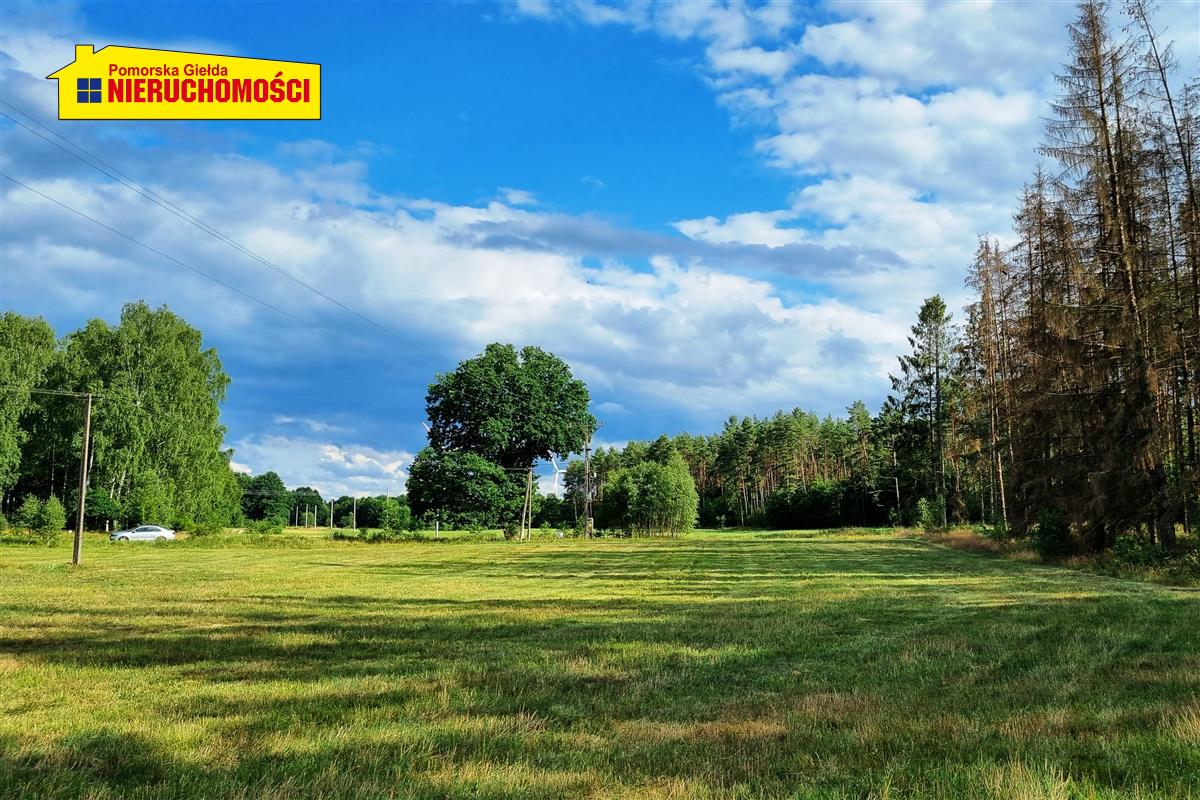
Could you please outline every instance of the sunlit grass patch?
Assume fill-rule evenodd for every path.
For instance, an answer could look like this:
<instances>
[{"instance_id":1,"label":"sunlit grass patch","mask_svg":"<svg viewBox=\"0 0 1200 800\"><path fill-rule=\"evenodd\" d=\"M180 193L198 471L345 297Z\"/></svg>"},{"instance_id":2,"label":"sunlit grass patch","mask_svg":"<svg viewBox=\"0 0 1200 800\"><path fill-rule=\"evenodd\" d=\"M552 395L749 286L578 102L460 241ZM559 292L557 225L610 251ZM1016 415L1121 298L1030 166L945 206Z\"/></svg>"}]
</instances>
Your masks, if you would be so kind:
<instances>
[{"instance_id":1,"label":"sunlit grass patch","mask_svg":"<svg viewBox=\"0 0 1200 800\"><path fill-rule=\"evenodd\" d=\"M82 570L62 569L68 551L18 546L0 548L0 747L0 797L25 798L547 798L1200 797L1200 595L995 559L872 531L779 538L739 531L662 541L626 540L361 544L329 541L302 547L89 547Z\"/></svg>"}]
</instances>

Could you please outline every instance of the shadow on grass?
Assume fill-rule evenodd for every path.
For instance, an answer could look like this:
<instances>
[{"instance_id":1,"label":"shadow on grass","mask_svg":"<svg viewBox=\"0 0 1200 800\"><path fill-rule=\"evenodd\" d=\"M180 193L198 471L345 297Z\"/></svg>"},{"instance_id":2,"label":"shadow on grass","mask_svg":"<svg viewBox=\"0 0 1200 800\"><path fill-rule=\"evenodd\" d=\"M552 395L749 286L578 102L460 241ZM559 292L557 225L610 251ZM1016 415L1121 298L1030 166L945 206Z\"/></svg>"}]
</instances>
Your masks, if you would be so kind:
<instances>
[{"instance_id":1,"label":"shadow on grass","mask_svg":"<svg viewBox=\"0 0 1200 800\"><path fill-rule=\"evenodd\" d=\"M559 797L625 791L784 797L799 786L865 795L886 780L897 790L967 796L980 788L979 764L1045 763L1062 775L1119 794L1135 786L1171 795L1200 790L1200 754L1170 732L1171 710L1193 704L1200 693L1200 599L1163 591L1116 587L1078 576L953 553L935 554L916 542L724 541L580 551L532 549L416 562L306 561L315 574L362 572L363 592L252 592L164 602L138 620L120 608L44 609L7 597L0 620L37 614L37 628L0 638L0 655L51 670L101 670L115 684L151 675L163 688L139 713L150 719L187 727L182 747L168 747L151 734L90 727L33 744L6 743L0 786L13 796L324 797ZM419 579L425 592L443 581L467 581L454 596L388 594Z\"/></svg>"}]
</instances>

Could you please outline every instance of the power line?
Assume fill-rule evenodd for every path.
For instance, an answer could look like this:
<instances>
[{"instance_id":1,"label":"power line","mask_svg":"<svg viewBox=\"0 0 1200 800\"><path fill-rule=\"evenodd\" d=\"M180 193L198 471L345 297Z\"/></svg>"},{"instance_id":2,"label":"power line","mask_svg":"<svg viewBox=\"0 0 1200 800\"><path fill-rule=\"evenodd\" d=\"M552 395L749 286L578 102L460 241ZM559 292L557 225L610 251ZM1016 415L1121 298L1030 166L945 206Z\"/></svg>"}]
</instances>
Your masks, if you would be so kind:
<instances>
[{"instance_id":1,"label":"power line","mask_svg":"<svg viewBox=\"0 0 1200 800\"><path fill-rule=\"evenodd\" d=\"M0 102L17 112L50 134L86 156L81 156L8 114L0 112L2 116L84 164L93 168L147 200L197 228L206 234L242 253L302 287L383 332L391 334L391 331L288 271L248 248L120 170L95 154L59 134L39 121L32 115L6 100L0 98Z\"/></svg>"},{"instance_id":2,"label":"power line","mask_svg":"<svg viewBox=\"0 0 1200 800\"><path fill-rule=\"evenodd\" d=\"M0 391L6 390L11 391L27 391L38 394L65 396L79 398L89 397L100 398L104 397L104 394L93 392L77 392L71 391L26 387L16 384L0 383Z\"/></svg>"},{"instance_id":3,"label":"power line","mask_svg":"<svg viewBox=\"0 0 1200 800\"><path fill-rule=\"evenodd\" d=\"M0 176L45 199L148 250L238 294L297 322L304 324L303 320L212 275L190 265L129 235L110 226L105 223L78 210L65 203L38 190L1 171Z\"/></svg>"}]
</instances>

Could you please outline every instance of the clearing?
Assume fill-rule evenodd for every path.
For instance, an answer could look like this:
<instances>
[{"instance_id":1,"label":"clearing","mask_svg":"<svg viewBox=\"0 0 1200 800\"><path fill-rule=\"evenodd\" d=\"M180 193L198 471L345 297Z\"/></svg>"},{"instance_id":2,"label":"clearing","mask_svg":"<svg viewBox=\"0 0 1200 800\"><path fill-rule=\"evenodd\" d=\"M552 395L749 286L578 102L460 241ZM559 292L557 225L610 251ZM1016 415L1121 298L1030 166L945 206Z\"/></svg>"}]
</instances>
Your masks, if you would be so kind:
<instances>
[{"instance_id":1,"label":"clearing","mask_svg":"<svg viewBox=\"0 0 1200 800\"><path fill-rule=\"evenodd\" d=\"M67 568L69 546L0 545L0 795L6 798L469 798L1200 797L1200 594L974 555L888 534L698 533L681 539L365 544L312 540L290 548L184 542L119 546L89 537L81 570Z\"/></svg>"}]
</instances>

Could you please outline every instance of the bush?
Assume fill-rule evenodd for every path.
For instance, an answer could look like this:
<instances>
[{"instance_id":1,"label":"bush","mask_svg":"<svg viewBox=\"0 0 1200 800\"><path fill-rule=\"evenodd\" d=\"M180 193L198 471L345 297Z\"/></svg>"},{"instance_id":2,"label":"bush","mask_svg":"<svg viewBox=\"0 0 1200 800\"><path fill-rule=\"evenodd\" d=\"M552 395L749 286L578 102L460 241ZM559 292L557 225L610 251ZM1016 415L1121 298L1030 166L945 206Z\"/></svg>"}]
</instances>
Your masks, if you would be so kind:
<instances>
[{"instance_id":1,"label":"bush","mask_svg":"<svg viewBox=\"0 0 1200 800\"><path fill-rule=\"evenodd\" d=\"M968 528L957 528L948 531L936 533L928 538L937 543L962 551L975 553L998 554L1004 551L1003 545L988 537Z\"/></svg>"},{"instance_id":2,"label":"bush","mask_svg":"<svg viewBox=\"0 0 1200 800\"><path fill-rule=\"evenodd\" d=\"M1134 536L1118 536L1109 552L1115 560L1122 563L1135 566L1154 566L1166 560L1167 554L1159 547L1142 538Z\"/></svg>"},{"instance_id":3,"label":"bush","mask_svg":"<svg viewBox=\"0 0 1200 800\"><path fill-rule=\"evenodd\" d=\"M203 522L193 523L188 527L184 529L192 536L209 536L219 534L224 530L224 526L214 522L209 521Z\"/></svg>"},{"instance_id":4,"label":"bush","mask_svg":"<svg viewBox=\"0 0 1200 800\"><path fill-rule=\"evenodd\" d=\"M401 535L413 529L413 518L407 504L395 498L389 498L384 502L381 514L381 527L398 538L403 538Z\"/></svg>"},{"instance_id":5,"label":"bush","mask_svg":"<svg viewBox=\"0 0 1200 800\"><path fill-rule=\"evenodd\" d=\"M34 531L38 528L41 517L42 504L34 495L26 495L14 516L14 523L16 527Z\"/></svg>"},{"instance_id":6,"label":"bush","mask_svg":"<svg viewBox=\"0 0 1200 800\"><path fill-rule=\"evenodd\" d=\"M377 543L401 541L405 541L423 538L421 534L415 531L404 530L400 531L395 531L384 528L361 528L355 529L341 528L332 531L331 538L338 541L359 541L367 543Z\"/></svg>"},{"instance_id":7,"label":"bush","mask_svg":"<svg viewBox=\"0 0 1200 800\"><path fill-rule=\"evenodd\" d=\"M9 525L8 521L4 514L0 512L0 535L8 531Z\"/></svg>"},{"instance_id":8,"label":"bush","mask_svg":"<svg viewBox=\"0 0 1200 800\"><path fill-rule=\"evenodd\" d=\"M263 519L265 520L250 521L246 523L245 530L247 533L271 535L281 534L283 531L283 524L275 519Z\"/></svg>"},{"instance_id":9,"label":"bush","mask_svg":"<svg viewBox=\"0 0 1200 800\"><path fill-rule=\"evenodd\" d=\"M632 535L677 535L690 531L695 524L698 507L698 495L690 472L680 456L674 452L665 465L649 460L633 467L617 469L611 473L597 523L602 527L618 528Z\"/></svg>"},{"instance_id":10,"label":"bush","mask_svg":"<svg viewBox=\"0 0 1200 800\"><path fill-rule=\"evenodd\" d=\"M406 529L395 529L381 528L379 529L370 529L364 538L369 542L381 542L404 541L414 540L422 537L417 532Z\"/></svg>"},{"instance_id":11,"label":"bush","mask_svg":"<svg viewBox=\"0 0 1200 800\"><path fill-rule=\"evenodd\" d=\"M1056 508L1048 508L1041 511L1038 518L1038 522L1032 534L1034 550L1042 560L1051 560L1063 558L1073 555L1076 549L1071 533L1070 523L1063 512Z\"/></svg>"},{"instance_id":12,"label":"bush","mask_svg":"<svg viewBox=\"0 0 1200 800\"><path fill-rule=\"evenodd\" d=\"M35 528L38 534L47 545L51 545L66 526L66 510L56 496L51 495L41 507Z\"/></svg>"},{"instance_id":13,"label":"bush","mask_svg":"<svg viewBox=\"0 0 1200 800\"><path fill-rule=\"evenodd\" d=\"M1167 581L1181 585L1194 585L1200 582L1200 549L1193 549L1171 557L1162 566L1163 576Z\"/></svg>"},{"instance_id":14,"label":"bush","mask_svg":"<svg viewBox=\"0 0 1200 800\"><path fill-rule=\"evenodd\" d=\"M944 501L940 498L929 499L920 498L917 505L917 522L925 532L935 532L943 529Z\"/></svg>"}]
</instances>

